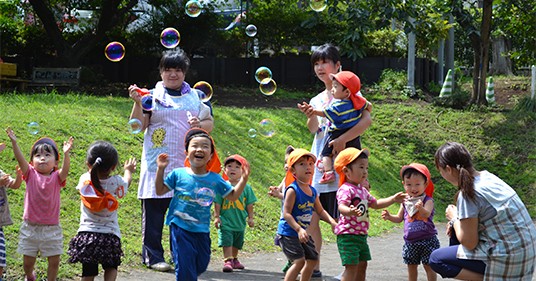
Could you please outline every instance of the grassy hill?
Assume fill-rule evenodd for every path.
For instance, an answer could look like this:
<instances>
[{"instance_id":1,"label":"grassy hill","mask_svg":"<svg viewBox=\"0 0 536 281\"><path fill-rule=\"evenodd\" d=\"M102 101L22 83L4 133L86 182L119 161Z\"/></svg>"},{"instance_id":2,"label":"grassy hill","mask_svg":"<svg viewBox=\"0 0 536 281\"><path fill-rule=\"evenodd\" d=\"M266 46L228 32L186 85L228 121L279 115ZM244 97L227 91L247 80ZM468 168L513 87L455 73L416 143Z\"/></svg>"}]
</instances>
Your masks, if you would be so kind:
<instances>
[{"instance_id":1,"label":"grassy hill","mask_svg":"<svg viewBox=\"0 0 536 281\"><path fill-rule=\"evenodd\" d=\"M477 169L486 169L498 175L516 189L535 218L536 214L536 116L532 114L492 110L464 111L442 108L420 101L409 100L396 102L376 101L373 113L373 124L363 137L363 145L371 150L369 177L374 197L384 197L403 190L398 173L402 165L415 161L426 164L430 168L436 187L435 197L438 220L442 220L444 207L453 202L455 188L442 179L433 165L433 153L444 141L456 141L464 143L472 153ZM63 95L52 93L25 95L12 93L0 95L0 105L3 109L1 128L12 127L16 133L23 152L29 155L30 146L41 136L48 136L60 143L72 135L75 139L70 172L66 188L62 192L61 222L64 232L65 252L69 241L76 233L78 227L80 200L75 187L81 174L85 172L85 153L90 143L96 140L106 140L116 145L122 162L132 156L140 159L143 135L129 133L127 123L132 103L128 98L111 96L99 97L71 93ZM223 102L216 101L214 106L215 122L214 137L220 158L237 153L246 157L251 163L250 182L259 200L255 207L256 227L247 230L244 252L251 253L258 251L276 251L273 240L279 214L280 202L267 196L268 185L276 185L282 180L284 151L288 144L309 149L313 138L305 126L305 116L295 108L278 109L270 108L244 108L222 106ZM131 189L120 203L119 215L125 255L120 270L140 266L141 239L140 230L140 203L136 196L138 175L136 171ZM8 279L22 276L22 257L16 251L19 228L23 210L24 185L18 190L9 190L8 194L14 225L5 227L8 261ZM9 147L0 154L0 168L9 173L14 173L15 161L7 135L0 131L0 142L5 142ZM59 277L63 280L75 278L81 271L81 265L66 263L68 256L63 254ZM376 235L396 225L381 220L379 211L372 211L371 216L371 235ZM261 136L259 122L264 119L271 119L275 127L275 134L271 137ZM36 135L30 134L26 125L31 122L39 123L40 132ZM46 263L40 260L36 272L42 277L46 271ZM221 258L221 251L213 242L214 258ZM252 128L258 131L254 138L248 133ZM241 99L247 104L249 97L237 95ZM334 241L333 235L326 235L326 240ZM391 206L390 210L395 212L399 206ZM324 224L324 233L329 233L329 228ZM286 93L278 90L279 98ZM261 97L269 103L271 97ZM212 232L213 241L217 236Z\"/></svg>"}]
</instances>

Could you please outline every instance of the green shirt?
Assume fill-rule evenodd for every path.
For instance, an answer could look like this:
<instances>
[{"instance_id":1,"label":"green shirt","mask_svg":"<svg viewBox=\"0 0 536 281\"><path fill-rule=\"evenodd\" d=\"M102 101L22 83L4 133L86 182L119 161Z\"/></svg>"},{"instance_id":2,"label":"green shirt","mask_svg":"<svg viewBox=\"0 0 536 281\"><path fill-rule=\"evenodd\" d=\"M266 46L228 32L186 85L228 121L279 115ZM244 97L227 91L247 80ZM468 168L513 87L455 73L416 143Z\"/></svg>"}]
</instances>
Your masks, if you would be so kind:
<instances>
[{"instance_id":1,"label":"green shirt","mask_svg":"<svg viewBox=\"0 0 536 281\"><path fill-rule=\"evenodd\" d=\"M221 205L220 213L220 217L221 223L220 229L224 230L237 231L243 231L246 226L248 214L247 210L247 206L256 202L257 199L250 185L246 184L244 190L238 199L234 201L222 198L219 194L216 197L214 202Z\"/></svg>"}]
</instances>

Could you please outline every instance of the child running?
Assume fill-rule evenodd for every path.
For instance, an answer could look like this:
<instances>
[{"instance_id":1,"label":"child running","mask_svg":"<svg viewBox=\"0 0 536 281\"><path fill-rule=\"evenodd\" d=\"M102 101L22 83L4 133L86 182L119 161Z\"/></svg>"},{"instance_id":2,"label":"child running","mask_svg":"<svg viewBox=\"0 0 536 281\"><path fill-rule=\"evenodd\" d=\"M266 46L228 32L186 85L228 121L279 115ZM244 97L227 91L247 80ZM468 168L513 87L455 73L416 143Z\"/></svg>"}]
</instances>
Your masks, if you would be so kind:
<instances>
[{"instance_id":1,"label":"child running","mask_svg":"<svg viewBox=\"0 0 536 281\"><path fill-rule=\"evenodd\" d=\"M60 212L60 189L65 187L70 165L70 153L73 143L72 135L63 145L63 161L61 169L58 169L59 159L59 153L57 145L51 138L45 137L38 140L33 144L30 154L30 162L26 161L18 144L16 136L11 128L7 128L6 132L11 141L15 157L23 175L26 185L23 219L19 234L18 252L23 255L23 267L26 281L36 281L34 270L37 255L40 253L42 257L46 257L48 262L47 280L52 281L56 280L60 262L60 256L63 252L63 233L59 222Z\"/></svg>"},{"instance_id":2,"label":"child running","mask_svg":"<svg viewBox=\"0 0 536 281\"><path fill-rule=\"evenodd\" d=\"M304 149L295 149L289 156L287 162L288 169L286 174L285 181L286 188L284 194L283 217L279 222L278 227L279 242L284 254L288 260L292 261L292 266L286 271L284 281L295 281L301 271L300 281L305 281L310 280L315 266L318 261L318 253L315 249L314 242L311 237L307 234L306 230L310 223L313 212L317 213L321 219L331 224L332 228L336 226L336 221L325 211L320 202L317 191L311 184L316 158L313 154Z\"/></svg>"},{"instance_id":3,"label":"child running","mask_svg":"<svg viewBox=\"0 0 536 281\"><path fill-rule=\"evenodd\" d=\"M314 110L312 106L304 102L298 106L302 112L328 118L331 124L328 133L328 139L325 144L321 154L322 155L323 175L319 182L320 184L329 183L335 181L335 177L333 169L333 147L331 142L345 133L353 127L360 121L363 110L371 110L371 106L369 102L359 94L361 86L359 77L352 72L348 71L342 71L336 74L330 74L329 76L333 81L333 98L337 100L324 110ZM346 147L353 147L361 149L360 137L359 136L346 143Z\"/></svg>"},{"instance_id":4,"label":"child running","mask_svg":"<svg viewBox=\"0 0 536 281\"><path fill-rule=\"evenodd\" d=\"M18 189L22 182L22 173L17 166L17 175L14 180L9 174L4 173L4 171L0 170L0 281L3 281L2 276L5 268L7 264L6 259L6 246L4 232L2 227L13 224L10 213L6 189L9 188L14 189ZM4 143L0 143L0 153L4 150L6 146Z\"/></svg>"},{"instance_id":5,"label":"child running","mask_svg":"<svg viewBox=\"0 0 536 281\"><path fill-rule=\"evenodd\" d=\"M117 210L118 206L117 198L123 198L127 191L132 179L132 174L136 167L136 161L133 157L124 163L124 173L123 177L111 174L119 163L117 151L111 143L104 141L96 141L90 145L86 157L86 164L89 171L82 175L76 188L80 192L81 204L80 226L77 235L70 240L68 254L70 255L69 262L74 263L78 262L82 263L82 281L92 281L99 272L98 267L101 263L104 270L104 281L110 281L116 280L118 266L120 265L123 254L121 247L121 236L119 227Z\"/></svg>"},{"instance_id":6,"label":"child running","mask_svg":"<svg viewBox=\"0 0 536 281\"><path fill-rule=\"evenodd\" d=\"M406 195L400 192L387 198L377 199L370 194L367 189L361 186L367 179L368 173L368 158L370 154L367 149L360 150L356 148L351 147L345 149L338 154L335 160L334 166L340 178L337 194L337 199L340 216L334 232L337 236L337 245L344 269L341 280L344 281L365 281L367 264L371 257L370 251L367 241L369 225L369 215L368 208L380 209L391 205L396 202L401 203L405 200Z\"/></svg>"},{"instance_id":7,"label":"child running","mask_svg":"<svg viewBox=\"0 0 536 281\"><path fill-rule=\"evenodd\" d=\"M166 220L166 224L170 226L170 232L175 268L176 280L183 280L194 281L206 270L210 260L211 248L211 242L209 230L211 215L210 209L216 193L231 201L237 200L246 186L249 175L249 166L242 166L242 176L234 188L218 174L221 170L220 163L213 140L207 132L198 128L192 128L185 134L185 148L187 157L184 168L177 168L172 171L164 178L164 171L169 162L167 154L163 153L157 156L157 167L155 183L156 193L160 195L172 190L174 194L170 204Z\"/></svg>"},{"instance_id":8,"label":"child running","mask_svg":"<svg viewBox=\"0 0 536 281\"><path fill-rule=\"evenodd\" d=\"M250 185L246 184L244 190L238 199L234 201L222 198L220 195L216 195L214 210L214 224L218 231L218 246L223 247L224 263L222 272L231 272L235 269L244 269L244 265L242 265L238 259L238 251L242 249L244 242L244 236L246 224L246 219L249 227L254 227L254 204L257 199ZM224 170L223 179L228 180L231 185L236 186L242 177L242 167L249 166L247 160L241 156L237 154L227 157L224 161Z\"/></svg>"},{"instance_id":9,"label":"child running","mask_svg":"<svg viewBox=\"0 0 536 281\"><path fill-rule=\"evenodd\" d=\"M413 163L402 167L400 174L405 191L408 195L406 201L401 205L397 215L392 215L386 210L382 210L382 218L390 221L396 223L404 222L404 238L405 242L403 247L402 254L404 263L408 265L408 281L416 281L418 277L418 265L422 263L426 273L428 281L433 281L437 280L437 275L429 265L429 259L432 252L441 246L437 237L437 230L433 222L434 212L434 202L432 198L434 187L429 170L425 165L417 163Z\"/></svg>"}]
</instances>

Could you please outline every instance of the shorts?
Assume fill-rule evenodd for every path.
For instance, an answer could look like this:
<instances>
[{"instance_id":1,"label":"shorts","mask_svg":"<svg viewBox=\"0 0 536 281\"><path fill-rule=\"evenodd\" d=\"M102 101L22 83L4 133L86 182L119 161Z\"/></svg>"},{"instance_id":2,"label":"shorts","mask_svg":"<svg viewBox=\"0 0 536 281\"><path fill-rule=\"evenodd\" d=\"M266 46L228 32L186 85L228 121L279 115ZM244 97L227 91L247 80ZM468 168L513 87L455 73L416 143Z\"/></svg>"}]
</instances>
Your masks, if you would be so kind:
<instances>
[{"instance_id":1,"label":"shorts","mask_svg":"<svg viewBox=\"0 0 536 281\"><path fill-rule=\"evenodd\" d=\"M315 249L314 242L311 235L306 243L300 243L298 236L289 236L279 235L279 242L283 252L288 260L292 261L304 258L307 260L318 260L318 253Z\"/></svg>"},{"instance_id":2,"label":"shorts","mask_svg":"<svg viewBox=\"0 0 536 281\"><path fill-rule=\"evenodd\" d=\"M6 266L6 247L4 234L3 229L4 228L0 227L0 267L5 268Z\"/></svg>"},{"instance_id":3,"label":"shorts","mask_svg":"<svg viewBox=\"0 0 536 281\"><path fill-rule=\"evenodd\" d=\"M425 265L429 264L429 259L432 252L440 247L440 243L436 235L429 238L412 242L405 242L403 246L402 252L403 262L406 264L421 264L421 263Z\"/></svg>"},{"instance_id":4,"label":"shorts","mask_svg":"<svg viewBox=\"0 0 536 281\"><path fill-rule=\"evenodd\" d=\"M339 253L343 266L350 265L356 265L360 262L367 261L371 260L371 256L370 249L367 243L367 235L342 234L337 236L337 245Z\"/></svg>"},{"instance_id":5,"label":"shorts","mask_svg":"<svg viewBox=\"0 0 536 281\"><path fill-rule=\"evenodd\" d=\"M326 157L332 157L333 155L333 146L328 145L330 142L336 139L348 131L351 128L347 128L349 129L330 131L328 133L328 138L325 143L321 153L321 156ZM360 136L357 137L349 141L345 144L345 148L351 147L355 147L356 148L361 149L361 147Z\"/></svg>"},{"instance_id":6,"label":"shorts","mask_svg":"<svg viewBox=\"0 0 536 281\"><path fill-rule=\"evenodd\" d=\"M336 220L338 220L339 216L339 212L338 208L336 195L337 191L332 191L334 192L320 193L319 197L320 201L320 202L322 206L330 216Z\"/></svg>"},{"instance_id":7,"label":"shorts","mask_svg":"<svg viewBox=\"0 0 536 281\"><path fill-rule=\"evenodd\" d=\"M244 242L244 231L238 231L226 230L218 229L218 246L221 247L233 247L238 249L242 249Z\"/></svg>"},{"instance_id":8,"label":"shorts","mask_svg":"<svg viewBox=\"0 0 536 281\"><path fill-rule=\"evenodd\" d=\"M17 252L23 255L35 257L39 254L43 257L47 257L59 255L63 254L63 235L61 225L37 225L28 223L27 221L22 221L19 236L19 242Z\"/></svg>"}]
</instances>

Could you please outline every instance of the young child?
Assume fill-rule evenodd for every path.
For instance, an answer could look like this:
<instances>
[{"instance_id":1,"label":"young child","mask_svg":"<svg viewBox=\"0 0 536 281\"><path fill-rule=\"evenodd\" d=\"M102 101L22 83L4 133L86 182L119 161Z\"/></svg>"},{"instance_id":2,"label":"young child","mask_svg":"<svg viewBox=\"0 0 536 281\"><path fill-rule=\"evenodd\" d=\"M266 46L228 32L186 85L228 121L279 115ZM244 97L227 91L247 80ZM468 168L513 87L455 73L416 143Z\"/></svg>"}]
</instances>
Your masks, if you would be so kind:
<instances>
[{"instance_id":1,"label":"young child","mask_svg":"<svg viewBox=\"0 0 536 281\"><path fill-rule=\"evenodd\" d=\"M437 237L437 230L433 222L434 212L434 202L432 198L434 187L429 170L425 165L417 163L413 163L402 167L400 174L405 191L408 195L406 201L401 205L397 215L392 215L386 210L382 210L382 218L386 220L396 223L404 222L404 238L405 242L403 247L402 254L404 263L408 265L408 281L416 281L418 277L418 265L422 263L426 273L428 281L433 281L437 280L437 275L429 265L429 257L432 252L441 246Z\"/></svg>"},{"instance_id":2,"label":"young child","mask_svg":"<svg viewBox=\"0 0 536 281\"><path fill-rule=\"evenodd\" d=\"M48 264L47 277L49 281L56 280L60 261L60 256L63 252L63 238L62 229L59 222L60 212L60 190L65 186L70 164L70 153L73 143L72 135L63 145L63 161L61 169L58 169L59 159L59 153L57 145L52 139L45 137L38 140L32 145L30 156L30 162L26 161L18 144L16 136L11 128L7 128L6 132L11 141L14 154L26 183L23 220L20 230L18 247L17 251L23 255L23 264L26 280L32 281L36 280L34 269L37 255L40 253L42 257L47 257Z\"/></svg>"},{"instance_id":3,"label":"young child","mask_svg":"<svg viewBox=\"0 0 536 281\"><path fill-rule=\"evenodd\" d=\"M6 266L6 247L5 238L3 230L3 226L5 226L13 224L10 213L6 190L7 188L18 189L22 181L22 173L17 166L17 175L14 180L9 174L4 173L4 171L0 170L0 281L3 281L2 277L4 269ZM0 153L4 150L6 146L4 143L0 143Z\"/></svg>"},{"instance_id":4,"label":"young child","mask_svg":"<svg viewBox=\"0 0 536 281\"><path fill-rule=\"evenodd\" d=\"M319 183L321 184L333 182L336 179L333 171L333 149L331 142L342 135L358 123L364 110L372 110L369 102L359 94L361 86L360 80L357 75L349 71L342 71L336 74L330 74L330 77L333 81L333 98L338 99L324 110L314 110L311 105L304 102L297 106L303 111L307 108L312 111L312 114L323 117L327 117L331 124L328 133L329 137L321 153L322 157L323 175ZM360 138L359 136L346 143L346 147L350 147L361 148Z\"/></svg>"},{"instance_id":5,"label":"young child","mask_svg":"<svg viewBox=\"0 0 536 281\"><path fill-rule=\"evenodd\" d=\"M292 266L286 271L284 281L295 281L301 270L301 275L300 280L310 280L315 266L318 261L318 253L315 249L314 242L311 237L307 234L306 230L311 220L313 212L317 213L321 219L331 224L332 228L336 226L336 221L325 211L320 202L316 189L311 184L316 158L313 154L304 149L295 149L289 156L287 162L288 169L286 174L285 181L286 188L284 194L283 217L279 222L278 227L279 242L284 254L288 260L292 261Z\"/></svg>"},{"instance_id":6,"label":"young child","mask_svg":"<svg viewBox=\"0 0 536 281\"><path fill-rule=\"evenodd\" d=\"M169 162L167 154L163 153L157 156L157 175L155 181L156 193L160 195L173 190L174 195L169 206L166 222L169 226L175 266L176 280L190 280L195 281L200 274L205 272L210 261L211 243L209 231L211 212L210 208L216 193L231 201L237 200L245 188L249 175L249 166L242 166L242 176L234 188L218 174L221 170L220 163L213 140L207 132L198 128L192 128L185 134L185 152L187 156L184 168L177 168L172 171L164 178L164 171Z\"/></svg>"},{"instance_id":7,"label":"young child","mask_svg":"<svg viewBox=\"0 0 536 281\"><path fill-rule=\"evenodd\" d=\"M244 190L238 199L234 201L222 198L220 195L216 195L214 210L214 224L218 231L218 246L223 248L224 261L223 272L231 272L235 269L244 269L244 265L241 264L237 258L239 249L240 251L244 243L244 235L246 224L246 217L249 228L254 226L253 209L257 199L250 185L246 184ZM242 176L242 167L249 165L245 158L237 154L227 157L224 161L224 171L223 178L229 181L232 186L237 185Z\"/></svg>"},{"instance_id":8,"label":"young child","mask_svg":"<svg viewBox=\"0 0 536 281\"><path fill-rule=\"evenodd\" d=\"M346 281L364 281L366 277L366 271L368 260L372 260L367 240L369 225L369 217L368 208L372 208L377 209L384 208L396 202L402 203L406 195L400 192L387 198L377 199L370 194L366 188L361 186L367 179L368 173L368 158L370 154L367 149L360 150L356 148L351 147L345 149L338 154L334 163L335 169L340 176L339 187L337 194L337 199L340 216L334 232L337 236L337 244L342 263L345 268L341 280Z\"/></svg>"},{"instance_id":9,"label":"young child","mask_svg":"<svg viewBox=\"0 0 536 281\"><path fill-rule=\"evenodd\" d=\"M74 263L78 262L82 263L82 281L92 281L98 274L98 265L102 264L104 271L104 281L115 281L117 274L117 268L121 263L121 257L123 253L121 247L121 236L118 221L117 209L118 205L117 198L123 198L127 191L132 179L132 174L136 167L136 161L133 157L124 163L124 173L123 177L111 174L119 163L117 151L110 142L103 141L96 141L90 145L86 157L86 164L89 171L82 175L76 188L80 192L81 204L80 226L77 235L70 240L68 254L70 255L69 262Z\"/></svg>"}]
</instances>

